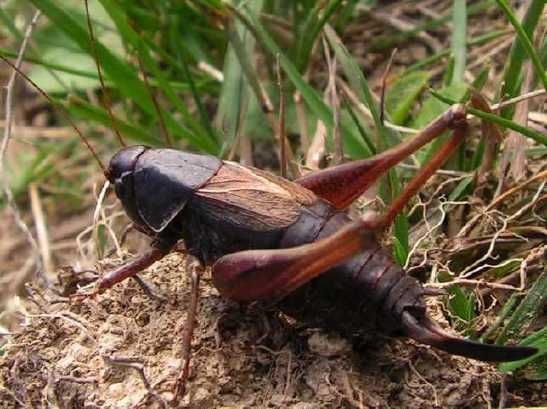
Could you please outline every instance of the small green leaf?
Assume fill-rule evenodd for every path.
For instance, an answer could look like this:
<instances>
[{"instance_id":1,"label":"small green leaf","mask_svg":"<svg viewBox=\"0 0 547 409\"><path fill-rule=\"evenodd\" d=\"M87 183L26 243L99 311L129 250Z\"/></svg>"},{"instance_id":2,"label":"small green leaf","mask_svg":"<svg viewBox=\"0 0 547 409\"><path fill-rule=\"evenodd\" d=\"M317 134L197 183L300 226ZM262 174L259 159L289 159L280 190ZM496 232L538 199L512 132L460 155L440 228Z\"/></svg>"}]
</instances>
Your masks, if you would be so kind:
<instances>
[{"instance_id":1,"label":"small green leaf","mask_svg":"<svg viewBox=\"0 0 547 409\"><path fill-rule=\"evenodd\" d=\"M393 250L396 261L400 266L404 266L408 257L408 253L407 249L403 246L397 236L395 235L393 238L393 244L394 248Z\"/></svg>"},{"instance_id":2,"label":"small green leaf","mask_svg":"<svg viewBox=\"0 0 547 409\"><path fill-rule=\"evenodd\" d=\"M522 360L502 363L498 365L498 369L502 372L509 372L517 370L527 364L531 363L531 368L525 376L529 379L539 380L543 380L547 379L547 327L544 328L535 332L524 339L519 345L522 346L528 346L538 348L538 353L532 356Z\"/></svg>"},{"instance_id":3,"label":"small green leaf","mask_svg":"<svg viewBox=\"0 0 547 409\"><path fill-rule=\"evenodd\" d=\"M398 78L392 86L388 90L386 98L386 109L390 116L392 122L401 125L405 123L415 102L427 84L432 75L428 72L418 70L405 74Z\"/></svg>"},{"instance_id":4,"label":"small green leaf","mask_svg":"<svg viewBox=\"0 0 547 409\"><path fill-rule=\"evenodd\" d=\"M473 293L465 290L457 286L449 287L449 292L451 296L448 303L448 307L451 313L467 323L472 322L470 321L476 317L475 309L475 304L474 302L475 298Z\"/></svg>"},{"instance_id":5,"label":"small green leaf","mask_svg":"<svg viewBox=\"0 0 547 409\"><path fill-rule=\"evenodd\" d=\"M456 201L460 199L462 197L468 192L471 185L472 185L474 178L473 179L472 175L461 180L456 187L450 194L448 200L451 201Z\"/></svg>"},{"instance_id":6,"label":"small green leaf","mask_svg":"<svg viewBox=\"0 0 547 409\"><path fill-rule=\"evenodd\" d=\"M536 317L545 304L547 297L547 273L544 272L536 281L520 304L516 309L500 335L496 338L496 343L500 344L504 344L511 340L518 340L521 336L523 330L525 330Z\"/></svg>"},{"instance_id":7,"label":"small green leaf","mask_svg":"<svg viewBox=\"0 0 547 409\"><path fill-rule=\"evenodd\" d=\"M417 129L421 129L428 125L432 120L436 118L447 110L450 104L439 101L434 95L429 95L424 102L420 111L413 122L413 127ZM468 87L463 83L458 83L439 90L438 93L448 98L452 101L458 101L465 96Z\"/></svg>"}]
</instances>

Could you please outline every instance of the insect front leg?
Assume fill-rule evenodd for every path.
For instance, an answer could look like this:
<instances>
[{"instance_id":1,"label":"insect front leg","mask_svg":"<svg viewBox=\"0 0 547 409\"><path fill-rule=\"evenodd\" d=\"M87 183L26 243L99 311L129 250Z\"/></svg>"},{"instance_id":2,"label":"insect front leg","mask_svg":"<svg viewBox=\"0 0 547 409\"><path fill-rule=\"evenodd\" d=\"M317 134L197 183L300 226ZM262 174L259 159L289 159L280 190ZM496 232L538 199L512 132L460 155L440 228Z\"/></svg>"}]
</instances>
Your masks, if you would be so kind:
<instances>
[{"instance_id":1,"label":"insect front leg","mask_svg":"<svg viewBox=\"0 0 547 409\"><path fill-rule=\"evenodd\" d=\"M140 256L122 265L100 278L96 284L96 291L100 293L120 282L130 277L134 276L141 271L147 268L157 261L161 259L169 253L170 248L160 247L152 247L152 248Z\"/></svg>"},{"instance_id":2,"label":"insect front leg","mask_svg":"<svg viewBox=\"0 0 547 409\"><path fill-rule=\"evenodd\" d=\"M74 294L75 298L92 296L103 292L118 283L130 277L135 278L139 284L147 294L151 293L153 298L157 298L153 290L137 276L138 273L149 267L157 261L161 259L169 253L174 245L163 242L155 241L152 245L150 249L143 254L125 263L101 277L96 282L91 293L87 293Z\"/></svg>"}]
</instances>

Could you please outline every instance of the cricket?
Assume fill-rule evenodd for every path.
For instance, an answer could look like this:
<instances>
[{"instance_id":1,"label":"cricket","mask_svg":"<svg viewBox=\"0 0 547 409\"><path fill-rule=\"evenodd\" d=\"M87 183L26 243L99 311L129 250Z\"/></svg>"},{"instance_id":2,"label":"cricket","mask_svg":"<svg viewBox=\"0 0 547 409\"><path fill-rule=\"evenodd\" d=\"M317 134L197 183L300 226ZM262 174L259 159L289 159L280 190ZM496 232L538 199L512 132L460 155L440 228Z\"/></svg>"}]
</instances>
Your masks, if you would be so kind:
<instances>
[{"instance_id":1,"label":"cricket","mask_svg":"<svg viewBox=\"0 0 547 409\"><path fill-rule=\"evenodd\" d=\"M107 272L69 296L71 303L84 303L89 299L97 299L126 279L135 278L148 295L154 292L138 275L171 253L182 243L188 256L197 261L196 266L189 271L190 295L181 343L182 364L173 383L171 404L175 405L187 395L192 363L192 343L194 332L200 321L200 288L204 274L210 274L214 286L221 296L233 302L277 311L307 326L337 333L350 340L375 334L391 337L406 337L450 354L485 362L510 362L526 359L538 353L538 347L492 344L468 339L443 328L428 314L427 297L447 296L445 289L426 287L396 262L391 251L379 240L391 229L396 217L405 212L412 200L471 136L469 123L470 113L485 108L484 100L477 91L466 101L454 103L427 125L401 142L367 158L347 161L308 172L292 180L269 171L211 155L174 148L172 138L167 135L164 148L128 143L117 128L110 101L103 99L121 148L104 165L93 147L93 143L81 132L64 107L56 102L6 56L0 54L2 60L67 118L96 162L135 230L150 240L149 248ZM442 137L443 141L435 153L418 169L397 195L382 211L356 215L351 209L354 203L392 170L430 143ZM87 28L103 92L107 93L88 6L85 0ZM286 155L286 141L280 140L282 155Z\"/></svg>"}]
</instances>

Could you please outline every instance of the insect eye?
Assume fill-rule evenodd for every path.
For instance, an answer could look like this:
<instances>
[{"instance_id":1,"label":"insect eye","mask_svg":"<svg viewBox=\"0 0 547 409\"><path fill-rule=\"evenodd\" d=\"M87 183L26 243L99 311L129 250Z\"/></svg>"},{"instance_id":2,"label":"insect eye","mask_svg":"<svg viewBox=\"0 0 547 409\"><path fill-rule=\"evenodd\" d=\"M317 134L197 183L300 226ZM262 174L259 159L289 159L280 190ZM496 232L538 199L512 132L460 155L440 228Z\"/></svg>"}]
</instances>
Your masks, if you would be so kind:
<instances>
[{"instance_id":1,"label":"insect eye","mask_svg":"<svg viewBox=\"0 0 547 409\"><path fill-rule=\"evenodd\" d=\"M127 178L120 177L115 180L115 192L119 199L123 201L123 200L127 194L126 179Z\"/></svg>"}]
</instances>

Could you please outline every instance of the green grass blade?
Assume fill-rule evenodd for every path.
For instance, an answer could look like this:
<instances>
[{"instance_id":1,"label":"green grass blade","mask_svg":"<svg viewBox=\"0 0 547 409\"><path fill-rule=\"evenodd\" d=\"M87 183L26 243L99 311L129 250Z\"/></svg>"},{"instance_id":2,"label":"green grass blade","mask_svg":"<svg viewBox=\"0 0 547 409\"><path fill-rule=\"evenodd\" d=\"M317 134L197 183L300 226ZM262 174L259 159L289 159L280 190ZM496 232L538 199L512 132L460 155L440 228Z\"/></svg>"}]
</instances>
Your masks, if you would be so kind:
<instances>
[{"instance_id":1,"label":"green grass blade","mask_svg":"<svg viewBox=\"0 0 547 409\"><path fill-rule=\"evenodd\" d=\"M530 128L525 127L517 123L494 114L488 113L472 107L467 107L467 112L481 119L489 121L502 127L512 129L527 137L531 138L537 142L547 146L547 135L541 133ZM449 105L457 103L455 100L432 90L430 90L431 94L436 98Z\"/></svg>"},{"instance_id":2,"label":"green grass blade","mask_svg":"<svg viewBox=\"0 0 547 409\"><path fill-rule=\"evenodd\" d=\"M23 60L34 64L38 64L44 67L49 68L53 70L71 74L87 78L94 79L98 81L98 76L96 71L83 70L79 68L70 67L60 64L49 62L37 57L27 57ZM13 58L17 58L17 52L5 49L0 48L0 54L7 57Z\"/></svg>"},{"instance_id":3,"label":"green grass blade","mask_svg":"<svg viewBox=\"0 0 547 409\"><path fill-rule=\"evenodd\" d=\"M299 71L304 72L308 64L312 49L321 30L340 6L342 2L341 0L330 0L326 6L321 2L317 2L314 8L308 12L308 17L302 27L300 27L296 45L297 49L296 64Z\"/></svg>"},{"instance_id":4,"label":"green grass blade","mask_svg":"<svg viewBox=\"0 0 547 409\"><path fill-rule=\"evenodd\" d=\"M414 104L431 78L431 74L425 71L417 71L406 73L399 77L392 86L388 89L386 97L386 111L388 112L392 122L399 125L403 125L409 116Z\"/></svg>"},{"instance_id":5,"label":"green grass blade","mask_svg":"<svg viewBox=\"0 0 547 409\"><path fill-rule=\"evenodd\" d=\"M106 75L114 82L123 94L132 100L142 109L150 115L154 115L155 110L149 94L142 81L138 78L136 69L120 58L116 56L108 49L97 41L97 50L100 55L101 63ZM93 52L91 48L90 38L87 32L83 17L74 13L69 13L49 0L31 0L34 5L39 9L71 39L84 51L93 57Z\"/></svg>"},{"instance_id":6,"label":"green grass blade","mask_svg":"<svg viewBox=\"0 0 547 409\"><path fill-rule=\"evenodd\" d=\"M536 75L540 78L544 88L547 89L547 75L540 59L533 46L528 33L525 30L518 20L513 11L506 1L507 0L496 0L497 3L504 12L506 16L517 32L520 44L526 52L531 60L535 70ZM546 1L537 1L537 0L530 5L534 7L534 15L536 14L540 17Z\"/></svg>"},{"instance_id":7,"label":"green grass blade","mask_svg":"<svg viewBox=\"0 0 547 409\"><path fill-rule=\"evenodd\" d=\"M454 57L454 65L451 82L452 84L464 81L464 77L466 66L466 56L467 52L466 47L467 17L467 13L466 0L454 0L453 5L453 22L454 30L452 36L452 53Z\"/></svg>"},{"instance_id":8,"label":"green grass blade","mask_svg":"<svg viewBox=\"0 0 547 409\"><path fill-rule=\"evenodd\" d=\"M177 29L176 31L177 24L173 24L173 28L169 33L169 37L174 49L176 50L176 56L182 69L183 78L189 86L192 97L197 107L202 126L206 131L210 139L217 141L218 139L216 131L212 127L210 118L205 109L201 94L189 68L188 56L184 47L178 46L177 41Z\"/></svg>"},{"instance_id":9,"label":"green grass blade","mask_svg":"<svg viewBox=\"0 0 547 409\"><path fill-rule=\"evenodd\" d=\"M523 77L523 65L527 57L526 51L519 37L516 36L512 45L505 68L503 78L503 85L500 94L500 99L507 99L517 96L520 91ZM532 38L535 30L542 14L545 2L544 0L532 0L530 3L522 22L522 26L528 37ZM514 109L512 105L501 110L501 116L505 118L511 119L513 115Z\"/></svg>"},{"instance_id":10,"label":"green grass blade","mask_svg":"<svg viewBox=\"0 0 547 409\"><path fill-rule=\"evenodd\" d=\"M523 346L535 347L539 352L525 359L517 361L503 363L499 364L498 369L502 372L512 372L534 361L544 361L547 357L547 326L539 330L522 340L518 345ZM547 379L547 370L544 368L542 372L538 371L538 376L534 377L535 380L543 380Z\"/></svg>"},{"instance_id":11,"label":"green grass blade","mask_svg":"<svg viewBox=\"0 0 547 409\"><path fill-rule=\"evenodd\" d=\"M69 97L69 103L64 105L72 116L98 123L106 127L110 127L112 122L107 112L102 108L94 105L80 98L74 97ZM116 118L116 123L122 135L135 142L155 146L161 145L162 141L152 135L147 131L141 127L133 125L119 118Z\"/></svg>"},{"instance_id":12,"label":"green grass blade","mask_svg":"<svg viewBox=\"0 0 547 409\"><path fill-rule=\"evenodd\" d=\"M255 71L250 62L250 56L255 46L255 40L240 20L235 20L232 25L228 25L225 29L228 37L229 45L225 57L223 71L224 76L219 101L219 107L217 115L218 120L223 129L226 129L226 139L223 146L223 155L235 143L237 132L243 128L248 112L248 106L252 88L256 99L260 101L260 85ZM257 12L263 9L263 1L256 1L251 5L253 11Z\"/></svg>"},{"instance_id":13,"label":"green grass blade","mask_svg":"<svg viewBox=\"0 0 547 409\"><path fill-rule=\"evenodd\" d=\"M169 111L162 109L162 114L169 132L175 136L179 135L190 142L197 147L209 153L218 153L218 147L215 136L202 127L200 123L194 119L193 115L188 110L185 103L174 91L165 75L160 68L156 60L151 57L151 50L147 42L143 40L145 33L139 34L135 30L129 23L128 18L124 11L117 3L110 0L100 0L102 5L114 22L118 31L126 43L136 50L142 60L145 67L153 74L159 88L175 107L182 116L185 124L192 132L192 134L184 131ZM158 120L159 120L156 110L151 115Z\"/></svg>"},{"instance_id":14,"label":"green grass blade","mask_svg":"<svg viewBox=\"0 0 547 409\"><path fill-rule=\"evenodd\" d=\"M365 128L365 126L361 123L359 119L355 113L351 105L347 99L344 99L344 104L346 107L349 114L352 119L365 143L372 154L377 154L376 148L370 138L369 133Z\"/></svg>"},{"instance_id":15,"label":"green grass blade","mask_svg":"<svg viewBox=\"0 0 547 409\"><path fill-rule=\"evenodd\" d=\"M547 301L547 274L545 271L535 282L530 289L520 304L516 309L501 333L496 339L496 343L500 344L504 344L510 341L514 341L520 339L522 333L537 316Z\"/></svg>"},{"instance_id":16,"label":"green grass blade","mask_svg":"<svg viewBox=\"0 0 547 409\"><path fill-rule=\"evenodd\" d=\"M304 100L312 112L326 125L328 129L333 129L334 125L334 121L332 111L322 99L319 93L306 82L300 74L295 66L264 28L258 18L251 13L246 13L227 4L227 8L246 26L265 50L269 52L272 57L279 56L280 64L288 78L301 93ZM353 128L348 125L346 121L342 121L341 126L344 138L344 142L351 146L351 150L347 152L354 158L370 156L370 152L361 138L355 133Z\"/></svg>"}]
</instances>

